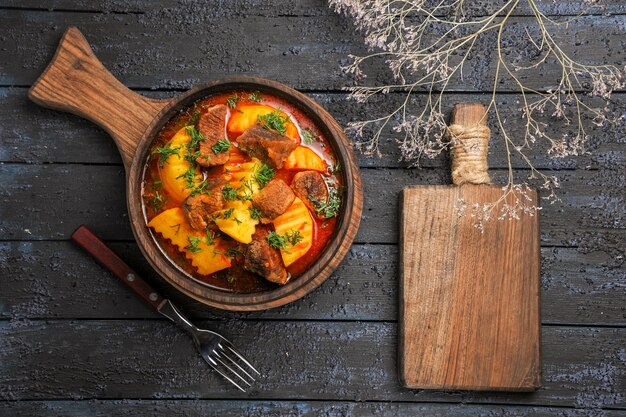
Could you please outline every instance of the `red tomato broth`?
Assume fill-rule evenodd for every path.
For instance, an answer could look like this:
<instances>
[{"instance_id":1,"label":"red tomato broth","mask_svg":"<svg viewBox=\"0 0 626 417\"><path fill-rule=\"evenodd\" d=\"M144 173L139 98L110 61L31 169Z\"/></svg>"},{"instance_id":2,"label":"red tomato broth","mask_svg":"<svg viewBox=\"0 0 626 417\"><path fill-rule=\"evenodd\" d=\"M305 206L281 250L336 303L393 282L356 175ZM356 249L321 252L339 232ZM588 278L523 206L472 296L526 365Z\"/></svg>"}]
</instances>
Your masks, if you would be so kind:
<instances>
[{"instance_id":1,"label":"red tomato broth","mask_svg":"<svg viewBox=\"0 0 626 417\"><path fill-rule=\"evenodd\" d=\"M335 158L329 143L312 121L291 104L278 98L263 94L263 101L259 103L246 99L249 92L231 91L202 99L173 117L162 130L152 144L151 149L167 144L179 130L185 126L196 110L200 110L201 114L206 111L206 107L218 104L225 104L228 98L235 94L241 96L235 108L229 111L236 111L239 105L261 104L268 105L287 114L292 122L298 129L297 141L300 146L308 147L324 160L329 168L335 164ZM244 293L262 292L280 287L258 275L243 269L240 256L233 258L231 267L209 275L199 274L184 255L169 241L156 232L151 232L154 238L169 260L189 276L211 287L225 292ZM306 254L287 267L291 282L307 270L322 253L332 238L338 218L322 219L318 218L315 213L309 210L313 223L313 244ZM147 222L163 211L171 208L180 207L180 203L171 198L165 190L158 191L167 199L158 211L145 202L153 197L158 187L152 186L160 181L158 158L149 156L143 182L144 208ZM279 169L274 176L290 185L297 170ZM205 179L219 177L225 174L223 166L202 169ZM311 144L306 144L301 141L301 129L309 129L316 134L316 140ZM238 147L236 140L240 133L227 132L227 137L233 146ZM326 173L332 177L338 187L342 186L341 175ZM234 247L240 244L222 233L227 245ZM242 152L244 157L241 163L247 162L252 159Z\"/></svg>"}]
</instances>

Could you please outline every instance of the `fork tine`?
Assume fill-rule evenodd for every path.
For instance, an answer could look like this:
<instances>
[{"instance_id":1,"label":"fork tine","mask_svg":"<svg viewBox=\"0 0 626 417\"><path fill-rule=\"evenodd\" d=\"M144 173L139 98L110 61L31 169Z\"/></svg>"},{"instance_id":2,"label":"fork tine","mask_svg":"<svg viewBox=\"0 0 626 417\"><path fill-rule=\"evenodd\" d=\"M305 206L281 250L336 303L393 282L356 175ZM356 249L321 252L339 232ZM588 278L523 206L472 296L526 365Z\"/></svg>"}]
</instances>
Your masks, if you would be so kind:
<instances>
[{"instance_id":1,"label":"fork tine","mask_svg":"<svg viewBox=\"0 0 626 417\"><path fill-rule=\"evenodd\" d=\"M259 371L255 368L244 358L242 354L240 354L228 340L224 339L225 343L224 343L227 348L231 351L250 368L259 375L261 375Z\"/></svg>"},{"instance_id":2,"label":"fork tine","mask_svg":"<svg viewBox=\"0 0 626 417\"><path fill-rule=\"evenodd\" d=\"M240 390L243 392L246 392L244 388L243 388L234 381L217 367L217 363L213 363L214 361L210 358L208 358L203 355L202 356L205 360L210 366L213 369L235 386Z\"/></svg>"},{"instance_id":3,"label":"fork tine","mask_svg":"<svg viewBox=\"0 0 626 417\"><path fill-rule=\"evenodd\" d=\"M223 366L227 368L230 372L236 376L249 386L251 386L251 384L234 370L224 362L218 357L216 356L212 356L214 357L210 358L218 362ZM213 354L217 355L216 351L214 349Z\"/></svg>"},{"instance_id":4,"label":"fork tine","mask_svg":"<svg viewBox=\"0 0 626 417\"><path fill-rule=\"evenodd\" d=\"M255 381L255 378L238 364L235 360L228 355L227 352L221 344L218 344L219 348L220 348L220 352L216 352L217 355L225 357L227 359L244 373L253 381Z\"/></svg>"}]
</instances>

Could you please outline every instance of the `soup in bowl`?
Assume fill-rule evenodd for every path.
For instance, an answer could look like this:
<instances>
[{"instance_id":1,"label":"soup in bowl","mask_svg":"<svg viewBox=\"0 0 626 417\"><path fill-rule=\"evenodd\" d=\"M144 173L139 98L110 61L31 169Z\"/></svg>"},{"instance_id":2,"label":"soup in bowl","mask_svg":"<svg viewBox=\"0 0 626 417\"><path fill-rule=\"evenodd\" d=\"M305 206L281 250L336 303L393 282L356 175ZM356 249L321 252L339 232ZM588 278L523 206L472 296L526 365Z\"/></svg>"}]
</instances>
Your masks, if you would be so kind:
<instances>
[{"instance_id":1,"label":"soup in bowl","mask_svg":"<svg viewBox=\"0 0 626 417\"><path fill-rule=\"evenodd\" d=\"M199 99L178 112L159 131L150 146L142 180L142 209L145 221L154 242L164 257L189 279L215 290L229 293L244 294L271 291L295 281L321 256L336 232L338 218L345 203L342 165L324 132L302 111L285 99L268 93L250 89L234 89Z\"/></svg>"}]
</instances>

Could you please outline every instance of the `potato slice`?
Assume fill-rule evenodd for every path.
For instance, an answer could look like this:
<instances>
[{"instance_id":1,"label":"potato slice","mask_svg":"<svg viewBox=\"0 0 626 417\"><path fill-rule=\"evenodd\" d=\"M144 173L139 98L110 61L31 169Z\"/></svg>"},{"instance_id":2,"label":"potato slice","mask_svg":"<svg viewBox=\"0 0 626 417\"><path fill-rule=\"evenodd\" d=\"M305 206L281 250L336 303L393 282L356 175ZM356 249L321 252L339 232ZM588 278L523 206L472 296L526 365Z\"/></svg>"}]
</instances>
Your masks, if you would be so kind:
<instances>
[{"instance_id":1,"label":"potato slice","mask_svg":"<svg viewBox=\"0 0 626 417\"><path fill-rule=\"evenodd\" d=\"M298 146L289 156L285 162L284 168L290 170L313 170L324 173L328 170L325 161L311 149L303 146Z\"/></svg>"},{"instance_id":2,"label":"potato slice","mask_svg":"<svg viewBox=\"0 0 626 417\"><path fill-rule=\"evenodd\" d=\"M236 110L232 111L227 127L228 132L241 134L251 127L258 123L258 117L266 115L273 112L277 112L284 117L290 117L283 112L267 105L260 105L246 105L238 106ZM286 136L299 142L299 137L297 128L290 119L286 124Z\"/></svg>"},{"instance_id":3,"label":"potato slice","mask_svg":"<svg viewBox=\"0 0 626 417\"><path fill-rule=\"evenodd\" d=\"M169 144L170 149L179 147L178 152L169 156L161 166L159 166L159 171L164 190L166 191L171 200L181 203L191 192L193 188L187 188L187 180L183 177L190 168L192 164L184 158L188 155L187 146L191 138L187 132L186 128L181 128L174 136ZM194 187L199 185L202 181L203 177L198 167L195 167L193 182Z\"/></svg>"},{"instance_id":4,"label":"potato slice","mask_svg":"<svg viewBox=\"0 0 626 417\"><path fill-rule=\"evenodd\" d=\"M247 162L240 165L239 171L231 173L231 186L234 188L239 190L239 195L247 195L251 197L259 191L260 187L256 180L254 179L256 170L261 166L261 162L257 159L253 159L251 162Z\"/></svg>"},{"instance_id":5,"label":"potato slice","mask_svg":"<svg viewBox=\"0 0 626 417\"><path fill-rule=\"evenodd\" d=\"M290 208L284 213L273 220L276 233L286 236L293 233L298 232L302 236L302 240L293 246L288 243L286 248L281 250L281 254L285 266L289 266L308 252L312 245L313 237L313 221L307 208L301 199L296 197Z\"/></svg>"},{"instance_id":6,"label":"potato slice","mask_svg":"<svg viewBox=\"0 0 626 417\"><path fill-rule=\"evenodd\" d=\"M187 222L184 216L182 209L177 207L163 211L149 222L147 225L167 239L180 250L197 270L199 274L208 275L231 266L231 261L225 254L225 249L220 238L214 238L212 244L209 244L204 233L192 229Z\"/></svg>"},{"instance_id":7,"label":"potato slice","mask_svg":"<svg viewBox=\"0 0 626 417\"><path fill-rule=\"evenodd\" d=\"M248 244L252 241L252 236L255 231L255 227L260 221L252 218L250 213L251 201L244 202L237 200L228 203L226 209L216 212L217 217L214 221L220 230L234 239L241 243Z\"/></svg>"}]
</instances>

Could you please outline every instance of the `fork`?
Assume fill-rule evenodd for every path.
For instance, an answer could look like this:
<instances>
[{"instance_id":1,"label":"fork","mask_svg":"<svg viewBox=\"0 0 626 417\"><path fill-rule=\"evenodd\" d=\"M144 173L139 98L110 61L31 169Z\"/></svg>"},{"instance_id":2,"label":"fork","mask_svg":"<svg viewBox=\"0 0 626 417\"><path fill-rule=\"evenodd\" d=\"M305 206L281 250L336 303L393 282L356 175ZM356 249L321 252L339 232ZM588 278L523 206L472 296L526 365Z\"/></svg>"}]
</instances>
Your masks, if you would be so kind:
<instances>
[{"instance_id":1,"label":"fork","mask_svg":"<svg viewBox=\"0 0 626 417\"><path fill-rule=\"evenodd\" d=\"M254 374L261 375L226 338L215 332L199 328L191 323L178 309L171 301L161 296L145 281L136 273L96 235L86 225L81 225L70 237L80 246L159 312L190 334L199 353L208 364L214 370L240 390L244 392L255 381Z\"/></svg>"}]
</instances>

